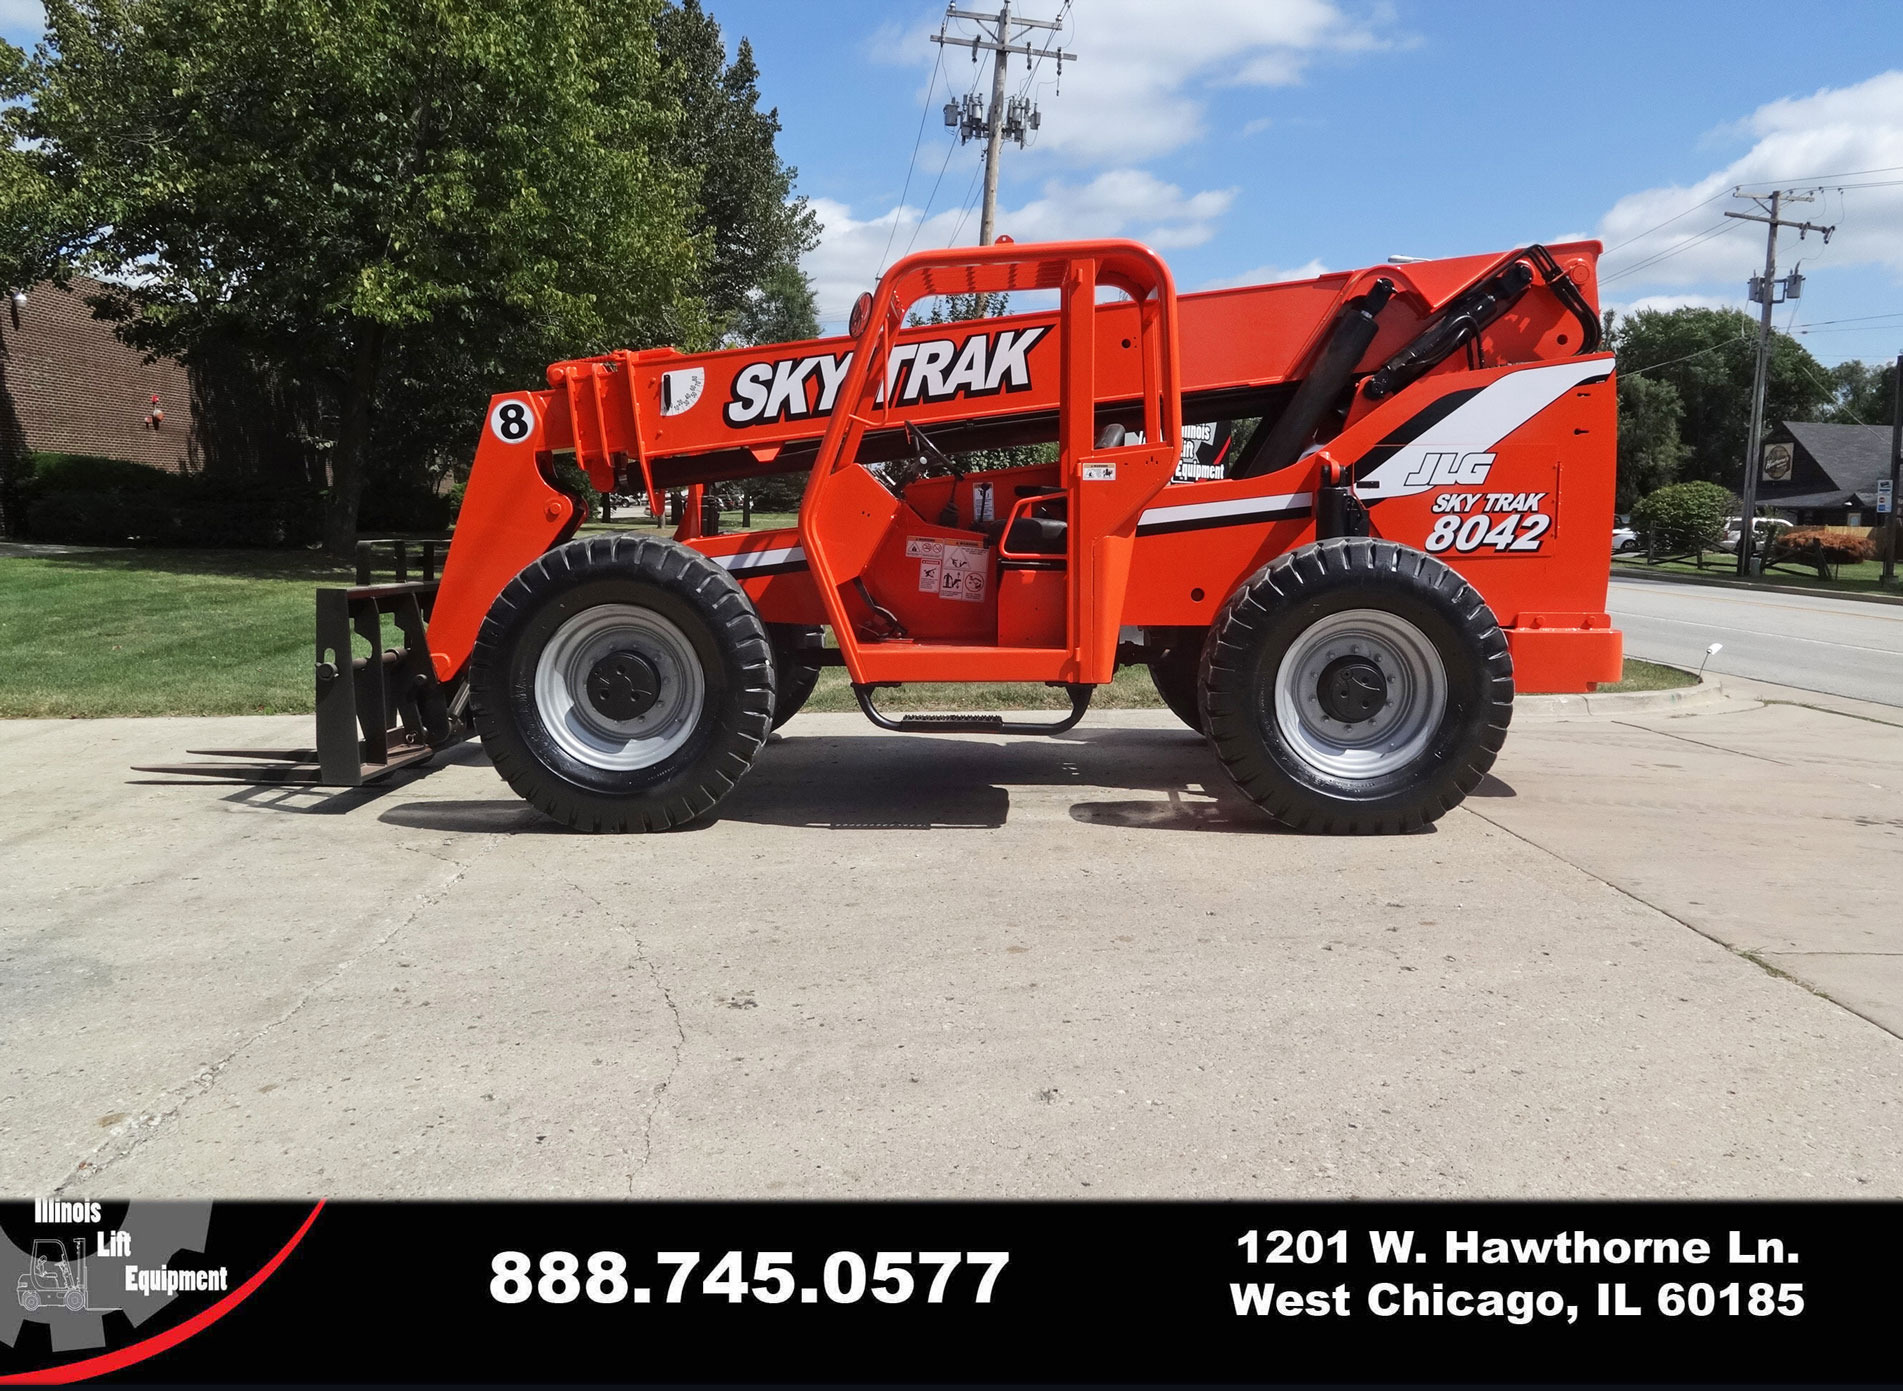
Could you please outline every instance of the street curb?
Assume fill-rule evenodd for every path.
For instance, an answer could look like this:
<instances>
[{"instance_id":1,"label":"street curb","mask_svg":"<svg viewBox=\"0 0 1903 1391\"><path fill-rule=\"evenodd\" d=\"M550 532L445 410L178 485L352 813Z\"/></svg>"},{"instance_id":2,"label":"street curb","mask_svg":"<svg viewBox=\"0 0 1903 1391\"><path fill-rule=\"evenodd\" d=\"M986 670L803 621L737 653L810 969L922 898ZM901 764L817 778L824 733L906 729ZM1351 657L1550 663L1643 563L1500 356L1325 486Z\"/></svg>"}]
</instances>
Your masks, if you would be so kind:
<instances>
[{"instance_id":1,"label":"street curb","mask_svg":"<svg viewBox=\"0 0 1903 1391\"><path fill-rule=\"evenodd\" d=\"M1613 577L1626 577L1649 583L1676 584L1725 588L1772 594L1792 594L1891 605L1903 605L1903 594L1885 594L1785 585L1768 585L1739 580L1679 574L1649 573L1616 566L1611 572Z\"/></svg>"},{"instance_id":2,"label":"street curb","mask_svg":"<svg viewBox=\"0 0 1903 1391\"><path fill-rule=\"evenodd\" d=\"M1659 712L1688 713L1717 708L1737 701L1715 680L1705 680L1696 685L1657 691L1580 694L1529 695L1515 698L1515 714L1550 719L1608 718L1626 715Z\"/></svg>"}]
</instances>

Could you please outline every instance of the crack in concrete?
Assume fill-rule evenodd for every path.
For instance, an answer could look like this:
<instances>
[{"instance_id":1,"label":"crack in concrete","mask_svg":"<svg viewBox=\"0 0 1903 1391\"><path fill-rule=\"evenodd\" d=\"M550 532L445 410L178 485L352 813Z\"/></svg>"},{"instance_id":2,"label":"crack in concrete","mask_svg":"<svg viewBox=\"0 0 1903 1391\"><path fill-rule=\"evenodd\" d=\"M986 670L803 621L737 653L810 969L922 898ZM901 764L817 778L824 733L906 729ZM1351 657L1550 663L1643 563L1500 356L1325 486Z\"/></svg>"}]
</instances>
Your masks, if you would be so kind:
<instances>
[{"instance_id":1,"label":"crack in concrete","mask_svg":"<svg viewBox=\"0 0 1903 1391\"><path fill-rule=\"evenodd\" d=\"M658 1113L681 1067L687 1040L680 1011L642 939L588 888L570 878L570 885L622 930L634 945L636 958L646 969L654 987L664 1002L674 1026L676 1037L667 1074L654 1089L642 1116L642 1152L640 1162L628 1171L628 1193L634 1196L637 1174L651 1162L653 1131Z\"/></svg>"},{"instance_id":2,"label":"crack in concrete","mask_svg":"<svg viewBox=\"0 0 1903 1391\"><path fill-rule=\"evenodd\" d=\"M1783 761L1769 756L1709 743L1670 731L1621 720L1614 723L1645 732L1652 733L1684 742L1713 751L1751 758L1772 763L1779 766L1793 766Z\"/></svg>"},{"instance_id":3,"label":"crack in concrete","mask_svg":"<svg viewBox=\"0 0 1903 1391\"><path fill-rule=\"evenodd\" d=\"M1498 821L1467 803L1461 808L1526 845L1552 857L1636 903L1657 912L1774 977L1788 982L1870 1024L1893 1038L1903 1039L1903 1034L1891 1026L1766 960L1759 953L1761 949L1737 946L1637 893L1569 859L1561 853Z\"/></svg>"},{"instance_id":4,"label":"crack in concrete","mask_svg":"<svg viewBox=\"0 0 1903 1391\"><path fill-rule=\"evenodd\" d=\"M1759 697L1765 705L1780 705L1844 717L1893 728L1903 728L1903 719L1891 719L1880 716L1830 707L1809 702L1765 697Z\"/></svg>"},{"instance_id":5,"label":"crack in concrete","mask_svg":"<svg viewBox=\"0 0 1903 1391\"><path fill-rule=\"evenodd\" d=\"M290 1007L231 1048L224 1055L196 1072L189 1082L160 1092L152 1107L145 1108L131 1121L129 1133L113 1134L92 1149L49 1193L52 1198L66 1195L71 1185L82 1180L92 1184L105 1171L128 1158L152 1139L191 1102L212 1092L228 1067L254 1045L281 1028L359 962L386 946L392 939L443 898L465 874L470 862L445 861L455 870L434 889L420 896L412 910L361 950L339 962L330 973L304 991Z\"/></svg>"}]
</instances>

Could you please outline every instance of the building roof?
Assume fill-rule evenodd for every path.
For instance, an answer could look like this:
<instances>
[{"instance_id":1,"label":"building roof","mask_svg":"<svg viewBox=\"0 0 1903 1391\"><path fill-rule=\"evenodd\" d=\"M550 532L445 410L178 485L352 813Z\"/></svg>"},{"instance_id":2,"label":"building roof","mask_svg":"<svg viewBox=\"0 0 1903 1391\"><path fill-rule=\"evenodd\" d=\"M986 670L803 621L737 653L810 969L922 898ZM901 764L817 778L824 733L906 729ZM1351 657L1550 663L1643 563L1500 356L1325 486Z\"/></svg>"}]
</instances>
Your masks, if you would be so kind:
<instances>
[{"instance_id":1,"label":"building roof","mask_svg":"<svg viewBox=\"0 0 1903 1391\"><path fill-rule=\"evenodd\" d=\"M1889 476L1892 439L1892 426L1785 421L1781 426L1835 485L1834 489L1818 490L1813 483L1803 492L1780 492L1776 487L1762 487L1758 499L1768 505L1799 508L1875 505L1877 480Z\"/></svg>"}]
</instances>

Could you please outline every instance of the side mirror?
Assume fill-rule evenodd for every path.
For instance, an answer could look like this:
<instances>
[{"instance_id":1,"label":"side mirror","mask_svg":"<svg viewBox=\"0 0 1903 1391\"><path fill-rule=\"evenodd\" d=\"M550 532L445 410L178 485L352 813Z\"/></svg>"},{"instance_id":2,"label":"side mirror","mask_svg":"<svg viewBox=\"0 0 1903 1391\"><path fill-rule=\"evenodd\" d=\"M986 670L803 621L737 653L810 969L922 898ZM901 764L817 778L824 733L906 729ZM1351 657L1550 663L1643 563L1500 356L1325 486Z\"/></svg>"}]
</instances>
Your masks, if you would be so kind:
<instances>
[{"instance_id":1,"label":"side mirror","mask_svg":"<svg viewBox=\"0 0 1903 1391\"><path fill-rule=\"evenodd\" d=\"M872 296L870 292L862 292L855 301L849 317L849 334L856 339L863 331L869 318L872 306Z\"/></svg>"}]
</instances>

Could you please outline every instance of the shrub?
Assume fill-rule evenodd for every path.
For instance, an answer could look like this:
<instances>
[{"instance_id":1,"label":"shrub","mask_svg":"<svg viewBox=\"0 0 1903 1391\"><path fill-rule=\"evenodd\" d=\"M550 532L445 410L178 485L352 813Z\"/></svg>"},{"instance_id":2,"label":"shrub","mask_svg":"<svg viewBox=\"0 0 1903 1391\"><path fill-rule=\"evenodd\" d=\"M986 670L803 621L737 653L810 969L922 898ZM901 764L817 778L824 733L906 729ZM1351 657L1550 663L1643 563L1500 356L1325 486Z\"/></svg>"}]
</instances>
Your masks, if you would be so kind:
<instances>
[{"instance_id":1,"label":"shrub","mask_svg":"<svg viewBox=\"0 0 1903 1391\"><path fill-rule=\"evenodd\" d=\"M1851 564L1876 559L1879 553L1879 546L1871 536L1829 530L1821 527L1799 527L1787 530L1775 540L1770 558L1774 561L1820 559L1831 565Z\"/></svg>"},{"instance_id":2,"label":"shrub","mask_svg":"<svg viewBox=\"0 0 1903 1391\"><path fill-rule=\"evenodd\" d=\"M1722 486L1708 482L1690 482L1667 485L1642 498L1632 510L1632 526L1659 553L1675 553L1702 550L1715 544L1724 534L1726 520L1735 505L1732 495Z\"/></svg>"},{"instance_id":3,"label":"shrub","mask_svg":"<svg viewBox=\"0 0 1903 1391\"><path fill-rule=\"evenodd\" d=\"M42 455L34 457L32 475L24 491L23 530L33 540L78 544L105 545L130 544L224 547L300 544L315 538L320 508L308 489L199 475L182 475L127 461L71 455Z\"/></svg>"}]
</instances>

